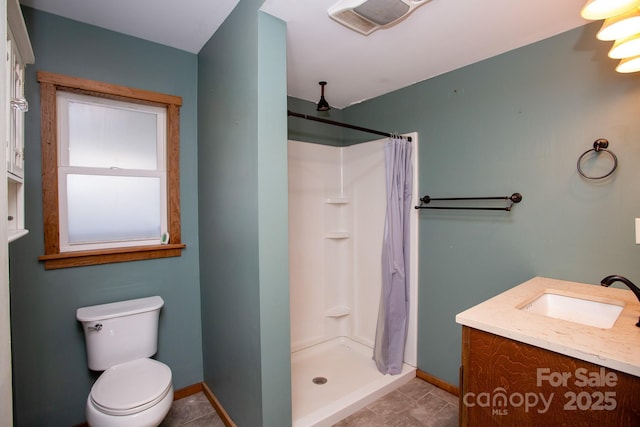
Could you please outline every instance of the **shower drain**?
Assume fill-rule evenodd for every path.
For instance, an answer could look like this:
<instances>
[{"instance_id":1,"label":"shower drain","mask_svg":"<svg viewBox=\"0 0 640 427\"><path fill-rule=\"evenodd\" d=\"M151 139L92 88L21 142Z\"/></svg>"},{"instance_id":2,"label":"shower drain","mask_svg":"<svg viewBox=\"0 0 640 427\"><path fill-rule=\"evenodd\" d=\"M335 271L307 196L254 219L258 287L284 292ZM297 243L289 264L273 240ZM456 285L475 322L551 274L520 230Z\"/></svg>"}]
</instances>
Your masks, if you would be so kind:
<instances>
[{"instance_id":1,"label":"shower drain","mask_svg":"<svg viewBox=\"0 0 640 427\"><path fill-rule=\"evenodd\" d=\"M327 378L323 377L316 377L314 378L313 378L312 382L317 385L322 385L326 383L327 383Z\"/></svg>"}]
</instances>

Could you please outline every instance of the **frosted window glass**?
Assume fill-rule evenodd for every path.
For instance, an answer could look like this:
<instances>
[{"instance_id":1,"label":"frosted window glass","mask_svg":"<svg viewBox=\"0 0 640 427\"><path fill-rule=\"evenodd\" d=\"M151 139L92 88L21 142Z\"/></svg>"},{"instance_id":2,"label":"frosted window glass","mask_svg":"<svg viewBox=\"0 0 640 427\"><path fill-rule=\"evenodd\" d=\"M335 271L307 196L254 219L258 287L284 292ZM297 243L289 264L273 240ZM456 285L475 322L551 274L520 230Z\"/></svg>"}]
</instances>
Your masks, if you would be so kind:
<instances>
[{"instance_id":1,"label":"frosted window glass","mask_svg":"<svg viewBox=\"0 0 640 427\"><path fill-rule=\"evenodd\" d=\"M69 121L69 165L76 166L152 170L157 169L157 115L149 112L136 111L108 106L103 106L70 101L68 105Z\"/></svg>"},{"instance_id":2,"label":"frosted window glass","mask_svg":"<svg viewBox=\"0 0 640 427\"><path fill-rule=\"evenodd\" d=\"M81 175L69 174L67 178L68 218L68 243L104 242L137 239L159 238L161 234L160 217L160 177L136 177Z\"/></svg>"}]
</instances>

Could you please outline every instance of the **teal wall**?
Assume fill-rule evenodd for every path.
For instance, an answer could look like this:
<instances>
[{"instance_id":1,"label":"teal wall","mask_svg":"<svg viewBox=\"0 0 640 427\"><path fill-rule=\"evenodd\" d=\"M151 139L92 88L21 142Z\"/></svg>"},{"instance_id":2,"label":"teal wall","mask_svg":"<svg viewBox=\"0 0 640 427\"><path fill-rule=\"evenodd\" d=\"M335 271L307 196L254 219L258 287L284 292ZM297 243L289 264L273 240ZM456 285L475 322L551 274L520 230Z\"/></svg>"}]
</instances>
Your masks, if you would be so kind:
<instances>
[{"instance_id":1,"label":"teal wall","mask_svg":"<svg viewBox=\"0 0 640 427\"><path fill-rule=\"evenodd\" d=\"M198 116L199 148L198 157L201 298L202 306L204 379L238 426L285 426L291 423L290 396L289 292L288 284L286 112L285 24L258 11L261 1L240 2L199 54L199 83Z\"/></svg>"},{"instance_id":2,"label":"teal wall","mask_svg":"<svg viewBox=\"0 0 640 427\"><path fill-rule=\"evenodd\" d=\"M288 116L288 139L292 140L309 142L332 146L342 146L344 137L344 128L325 124L296 117ZM326 112L320 112L316 111L316 104L311 102L292 97L288 97L288 109L294 112L320 118L339 122L343 121L342 111L336 108L332 108Z\"/></svg>"},{"instance_id":3,"label":"teal wall","mask_svg":"<svg viewBox=\"0 0 640 427\"><path fill-rule=\"evenodd\" d=\"M287 108L286 40L286 24L270 15L259 12L258 17L258 191L257 207L259 212L260 319L262 361L261 361L262 426L280 427L289 425L291 421L291 395L289 274L288 223L288 169L286 112Z\"/></svg>"},{"instance_id":4,"label":"teal wall","mask_svg":"<svg viewBox=\"0 0 640 427\"><path fill-rule=\"evenodd\" d=\"M433 197L509 195L520 191L524 200L509 213L482 212L424 211L420 213L419 318L419 368L456 385L460 360L460 327L454 322L456 314L536 275L596 284L607 274L620 274L640 283L640 247L634 244L634 217L640 217L640 104L640 74L624 75L614 72L616 62L606 57L610 44L595 40L598 22L411 86L343 110L345 121L384 130L419 133L419 191ZM599 182L583 180L575 170L578 157L598 138L607 138L620 162L613 178ZM344 138L361 139L363 135L348 134Z\"/></svg>"},{"instance_id":5,"label":"teal wall","mask_svg":"<svg viewBox=\"0 0 640 427\"><path fill-rule=\"evenodd\" d=\"M160 320L159 348L156 358L171 366L174 386L180 388L202 381L202 363L197 215L197 55L140 40L26 8L24 13L37 63L27 68L26 87L30 110L26 116L26 223L30 234L10 244L10 264L15 414L15 426L71 426L85 421L84 405L95 376L88 370L81 327L74 317L76 309L83 306L151 295L160 295L165 301ZM188 246L181 257L47 271L37 259L44 251L42 219L39 85L35 76L36 69L182 96L180 131L182 240Z\"/></svg>"}]
</instances>

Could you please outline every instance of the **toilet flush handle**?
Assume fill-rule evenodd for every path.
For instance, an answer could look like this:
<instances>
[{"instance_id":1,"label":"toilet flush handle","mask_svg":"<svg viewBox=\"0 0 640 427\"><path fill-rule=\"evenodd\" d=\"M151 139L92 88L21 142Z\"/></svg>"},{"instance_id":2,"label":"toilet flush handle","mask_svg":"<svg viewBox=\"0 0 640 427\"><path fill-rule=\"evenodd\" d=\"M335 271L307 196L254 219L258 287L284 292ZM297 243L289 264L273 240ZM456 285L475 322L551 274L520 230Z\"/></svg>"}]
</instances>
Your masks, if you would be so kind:
<instances>
[{"instance_id":1,"label":"toilet flush handle","mask_svg":"<svg viewBox=\"0 0 640 427\"><path fill-rule=\"evenodd\" d=\"M88 331L100 331L103 327L104 326L100 323L98 323L94 325L96 326L90 326L88 327Z\"/></svg>"}]
</instances>

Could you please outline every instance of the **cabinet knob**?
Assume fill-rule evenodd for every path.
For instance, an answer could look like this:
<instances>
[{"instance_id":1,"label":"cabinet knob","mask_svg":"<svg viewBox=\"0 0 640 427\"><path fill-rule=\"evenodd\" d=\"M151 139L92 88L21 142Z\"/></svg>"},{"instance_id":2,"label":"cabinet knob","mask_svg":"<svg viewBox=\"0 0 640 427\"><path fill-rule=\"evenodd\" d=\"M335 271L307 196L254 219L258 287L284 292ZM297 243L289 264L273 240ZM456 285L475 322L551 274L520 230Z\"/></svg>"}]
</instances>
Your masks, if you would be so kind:
<instances>
[{"instance_id":1,"label":"cabinet knob","mask_svg":"<svg viewBox=\"0 0 640 427\"><path fill-rule=\"evenodd\" d=\"M11 98L10 102L10 106L14 109L18 110L22 112L27 112L28 110L28 102L25 98L19 97L21 98Z\"/></svg>"}]
</instances>

